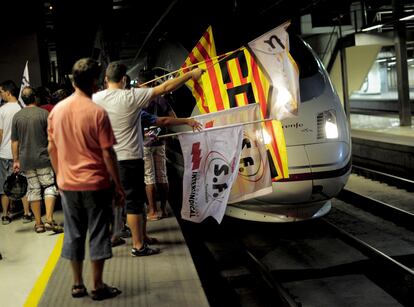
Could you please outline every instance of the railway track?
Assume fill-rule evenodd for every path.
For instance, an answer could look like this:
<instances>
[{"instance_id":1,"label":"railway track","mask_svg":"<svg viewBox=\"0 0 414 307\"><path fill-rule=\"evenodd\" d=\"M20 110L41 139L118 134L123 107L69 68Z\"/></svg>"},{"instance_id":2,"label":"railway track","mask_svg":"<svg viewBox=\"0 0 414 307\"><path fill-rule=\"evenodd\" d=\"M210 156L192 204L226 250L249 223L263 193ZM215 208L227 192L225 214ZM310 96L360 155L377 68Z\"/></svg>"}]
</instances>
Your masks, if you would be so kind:
<instances>
[{"instance_id":1,"label":"railway track","mask_svg":"<svg viewBox=\"0 0 414 307\"><path fill-rule=\"evenodd\" d=\"M226 218L220 226L210 219L201 225L182 221L182 228L211 306L365 306L411 306L414 299L414 234L412 230L413 213L389 204L388 202L366 197L362 194L346 189L333 201L334 209L323 219L292 224L266 224L242 221ZM395 194L401 194L397 188Z\"/></svg>"}]
</instances>

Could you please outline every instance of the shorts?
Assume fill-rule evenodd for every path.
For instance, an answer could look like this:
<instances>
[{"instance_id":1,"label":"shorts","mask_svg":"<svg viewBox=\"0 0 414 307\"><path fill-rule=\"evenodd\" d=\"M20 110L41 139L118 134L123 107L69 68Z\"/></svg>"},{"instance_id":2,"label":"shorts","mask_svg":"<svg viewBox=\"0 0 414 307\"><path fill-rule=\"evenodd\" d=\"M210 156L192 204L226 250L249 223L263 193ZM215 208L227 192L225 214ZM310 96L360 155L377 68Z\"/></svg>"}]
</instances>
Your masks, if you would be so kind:
<instances>
[{"instance_id":1,"label":"shorts","mask_svg":"<svg viewBox=\"0 0 414 307\"><path fill-rule=\"evenodd\" d=\"M133 160L126 160L118 161L119 170L121 182L125 192L126 196L125 201L126 213L135 215L142 214L146 213L145 203L146 205L146 193L144 179L144 161L141 159L137 159Z\"/></svg>"},{"instance_id":2,"label":"shorts","mask_svg":"<svg viewBox=\"0 0 414 307\"><path fill-rule=\"evenodd\" d=\"M28 183L27 194L27 198L29 202L34 201L38 201L42 200L42 188L43 190L43 194L44 198L49 197L57 197L58 194L57 189L55 184L53 168L49 167L44 168L36 169L32 170L24 171L24 175L26 176Z\"/></svg>"},{"instance_id":3,"label":"shorts","mask_svg":"<svg viewBox=\"0 0 414 307\"><path fill-rule=\"evenodd\" d=\"M61 257L75 261L83 261L85 256L85 243L88 230L89 230L89 249L90 259L94 261L107 259L112 257L112 253L110 227L112 216L112 208L113 188L93 191L61 191L63 213L64 213L64 239Z\"/></svg>"},{"instance_id":4,"label":"shorts","mask_svg":"<svg viewBox=\"0 0 414 307\"><path fill-rule=\"evenodd\" d=\"M7 177L13 173L13 160L6 159L0 158L0 194L4 194L4 190L3 187Z\"/></svg>"},{"instance_id":5,"label":"shorts","mask_svg":"<svg viewBox=\"0 0 414 307\"><path fill-rule=\"evenodd\" d=\"M145 176L145 184L168 183L167 172L166 167L166 163L165 144L160 146L144 147Z\"/></svg>"}]
</instances>

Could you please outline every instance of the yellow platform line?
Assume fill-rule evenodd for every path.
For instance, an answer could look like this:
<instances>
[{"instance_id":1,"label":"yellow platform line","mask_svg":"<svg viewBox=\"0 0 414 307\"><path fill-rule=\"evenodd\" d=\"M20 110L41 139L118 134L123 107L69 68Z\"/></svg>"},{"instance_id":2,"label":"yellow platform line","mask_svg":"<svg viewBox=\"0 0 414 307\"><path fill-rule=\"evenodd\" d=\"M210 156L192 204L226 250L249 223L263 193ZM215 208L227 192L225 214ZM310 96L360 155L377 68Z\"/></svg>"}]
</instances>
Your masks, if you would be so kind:
<instances>
[{"instance_id":1,"label":"yellow platform line","mask_svg":"<svg viewBox=\"0 0 414 307\"><path fill-rule=\"evenodd\" d=\"M47 284L58 261L60 257L61 252L63 243L63 233L58 238L54 248L42 272L37 280L28 297L25 302L24 307L33 307L38 305L41 298L46 288Z\"/></svg>"}]
</instances>

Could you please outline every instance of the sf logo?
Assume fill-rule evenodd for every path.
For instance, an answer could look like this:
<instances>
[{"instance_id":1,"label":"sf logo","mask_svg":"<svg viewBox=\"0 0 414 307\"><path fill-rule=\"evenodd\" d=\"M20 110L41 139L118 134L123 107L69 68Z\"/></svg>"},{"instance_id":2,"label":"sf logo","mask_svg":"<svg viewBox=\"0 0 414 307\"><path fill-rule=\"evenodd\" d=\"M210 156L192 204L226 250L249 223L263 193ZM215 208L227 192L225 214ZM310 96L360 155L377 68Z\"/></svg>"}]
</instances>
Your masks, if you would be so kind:
<instances>
[{"instance_id":1,"label":"sf logo","mask_svg":"<svg viewBox=\"0 0 414 307\"><path fill-rule=\"evenodd\" d=\"M253 136L248 134L245 130L242 146L242 150L240 159L239 170L239 178L251 182L255 182L261 179L265 173L265 160L262 156L262 151L259 144Z\"/></svg>"},{"instance_id":2,"label":"sf logo","mask_svg":"<svg viewBox=\"0 0 414 307\"><path fill-rule=\"evenodd\" d=\"M207 193L210 197L217 198L228 188L227 182L232 173L232 168L231 163L226 160L224 156L217 152L213 151L208 154L205 168L206 179Z\"/></svg>"}]
</instances>

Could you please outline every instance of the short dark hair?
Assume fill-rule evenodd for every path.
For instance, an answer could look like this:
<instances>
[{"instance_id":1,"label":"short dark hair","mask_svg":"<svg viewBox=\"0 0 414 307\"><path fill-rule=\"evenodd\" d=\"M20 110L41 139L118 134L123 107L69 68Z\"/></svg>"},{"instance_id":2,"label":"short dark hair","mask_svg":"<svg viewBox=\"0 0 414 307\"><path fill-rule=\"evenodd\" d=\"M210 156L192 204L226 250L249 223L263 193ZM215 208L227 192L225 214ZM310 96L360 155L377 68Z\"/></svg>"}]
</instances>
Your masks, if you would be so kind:
<instances>
[{"instance_id":1,"label":"short dark hair","mask_svg":"<svg viewBox=\"0 0 414 307\"><path fill-rule=\"evenodd\" d=\"M57 104L60 101L68 97L68 94L66 90L64 89L60 89L56 91L55 91L52 96L52 102L53 104Z\"/></svg>"},{"instance_id":2,"label":"short dark hair","mask_svg":"<svg viewBox=\"0 0 414 307\"><path fill-rule=\"evenodd\" d=\"M50 103L51 99L51 94L49 88L48 88L44 86L40 86L36 88L36 96L38 97L38 101L40 105L45 105Z\"/></svg>"},{"instance_id":3,"label":"short dark hair","mask_svg":"<svg viewBox=\"0 0 414 307\"><path fill-rule=\"evenodd\" d=\"M26 105L32 104L37 102L36 96L37 96L36 90L33 88L29 86L26 86L22 91L21 98Z\"/></svg>"},{"instance_id":4,"label":"short dark hair","mask_svg":"<svg viewBox=\"0 0 414 307\"><path fill-rule=\"evenodd\" d=\"M93 88L95 80L98 80L101 72L101 68L98 62L91 58L82 58L75 63L72 69L72 73L73 81L74 85L80 89L85 92L89 92Z\"/></svg>"},{"instance_id":5,"label":"short dark hair","mask_svg":"<svg viewBox=\"0 0 414 307\"><path fill-rule=\"evenodd\" d=\"M2 91L7 91L11 93L13 96L17 97L18 95L19 90L14 81L10 80L7 80L0 83L0 87L4 90Z\"/></svg>"},{"instance_id":6,"label":"short dark hair","mask_svg":"<svg viewBox=\"0 0 414 307\"><path fill-rule=\"evenodd\" d=\"M106 71L106 75L108 79L109 82L120 82L123 77L126 76L127 70L127 66L121 63L110 63L107 68Z\"/></svg>"}]
</instances>

